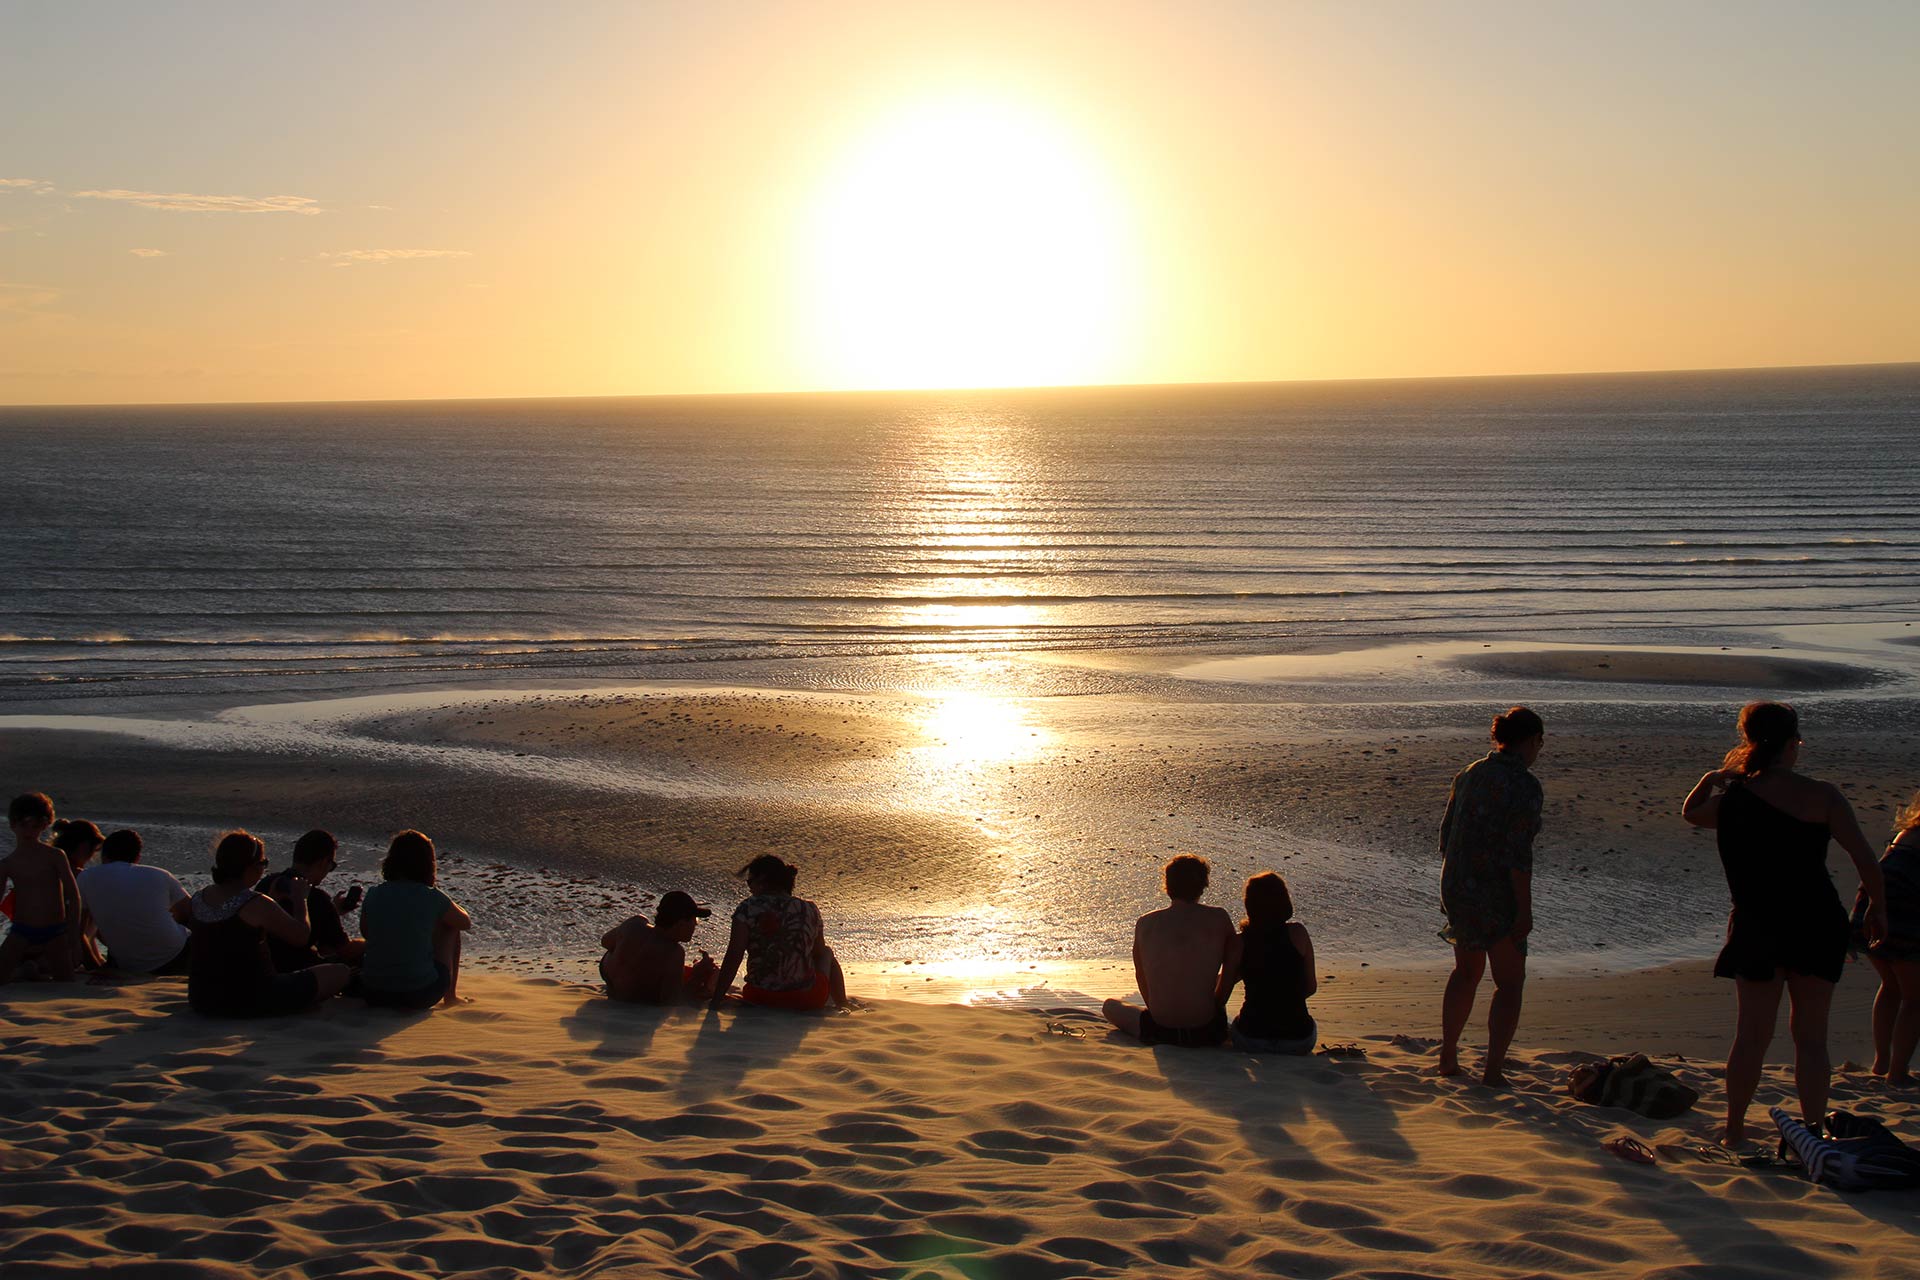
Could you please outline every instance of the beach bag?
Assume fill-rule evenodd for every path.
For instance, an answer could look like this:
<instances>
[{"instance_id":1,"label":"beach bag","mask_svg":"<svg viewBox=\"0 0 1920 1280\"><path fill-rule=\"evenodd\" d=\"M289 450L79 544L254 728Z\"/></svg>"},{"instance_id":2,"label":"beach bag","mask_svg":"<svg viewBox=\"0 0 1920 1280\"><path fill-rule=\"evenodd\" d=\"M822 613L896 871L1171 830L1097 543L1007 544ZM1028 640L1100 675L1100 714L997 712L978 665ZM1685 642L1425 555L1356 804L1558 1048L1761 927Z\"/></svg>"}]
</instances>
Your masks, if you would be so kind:
<instances>
[{"instance_id":1,"label":"beach bag","mask_svg":"<svg viewBox=\"0 0 1920 1280\"><path fill-rule=\"evenodd\" d=\"M1789 1152L1798 1160L1809 1180L1845 1191L1920 1187L1920 1152L1909 1147L1876 1120L1835 1111L1826 1116L1825 1134L1817 1132L1776 1106L1769 1113L1780 1132L1783 1153Z\"/></svg>"},{"instance_id":2,"label":"beach bag","mask_svg":"<svg viewBox=\"0 0 1920 1280\"><path fill-rule=\"evenodd\" d=\"M1568 1092L1578 1099L1591 1104L1623 1108L1649 1118L1668 1119L1690 1110L1698 1100L1698 1093L1649 1060L1645 1054L1618 1055L1603 1063L1585 1063L1575 1067L1569 1074Z\"/></svg>"}]
</instances>

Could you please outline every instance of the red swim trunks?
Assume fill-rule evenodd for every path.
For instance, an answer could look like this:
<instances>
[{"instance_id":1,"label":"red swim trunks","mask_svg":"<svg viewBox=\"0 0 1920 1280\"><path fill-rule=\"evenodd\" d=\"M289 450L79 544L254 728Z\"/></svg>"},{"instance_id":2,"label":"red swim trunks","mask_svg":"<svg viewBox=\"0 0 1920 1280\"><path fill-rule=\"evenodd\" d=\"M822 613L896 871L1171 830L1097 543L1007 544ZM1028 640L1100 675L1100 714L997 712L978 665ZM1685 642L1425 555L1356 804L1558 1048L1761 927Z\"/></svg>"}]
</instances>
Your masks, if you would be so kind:
<instances>
[{"instance_id":1,"label":"red swim trunks","mask_svg":"<svg viewBox=\"0 0 1920 1280\"><path fill-rule=\"evenodd\" d=\"M830 1000L830 985L828 975L817 973L811 986L789 990L767 990L747 983L743 988L742 997L746 1003L771 1008L803 1011L823 1009Z\"/></svg>"}]
</instances>

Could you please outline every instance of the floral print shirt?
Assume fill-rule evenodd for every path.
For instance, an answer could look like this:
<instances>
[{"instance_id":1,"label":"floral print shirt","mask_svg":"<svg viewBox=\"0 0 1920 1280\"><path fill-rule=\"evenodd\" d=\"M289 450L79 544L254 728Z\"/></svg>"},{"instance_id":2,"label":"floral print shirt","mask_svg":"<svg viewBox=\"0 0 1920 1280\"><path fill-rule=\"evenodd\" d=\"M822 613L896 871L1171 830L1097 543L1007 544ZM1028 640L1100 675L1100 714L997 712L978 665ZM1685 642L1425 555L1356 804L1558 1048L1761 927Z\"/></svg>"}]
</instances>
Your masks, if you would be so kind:
<instances>
[{"instance_id":1,"label":"floral print shirt","mask_svg":"<svg viewBox=\"0 0 1920 1280\"><path fill-rule=\"evenodd\" d=\"M736 925L744 924L747 932L746 983L766 991L804 990L815 982L815 952L825 937L820 912L813 902L783 894L763 894L747 898L736 909L732 918Z\"/></svg>"}]
</instances>

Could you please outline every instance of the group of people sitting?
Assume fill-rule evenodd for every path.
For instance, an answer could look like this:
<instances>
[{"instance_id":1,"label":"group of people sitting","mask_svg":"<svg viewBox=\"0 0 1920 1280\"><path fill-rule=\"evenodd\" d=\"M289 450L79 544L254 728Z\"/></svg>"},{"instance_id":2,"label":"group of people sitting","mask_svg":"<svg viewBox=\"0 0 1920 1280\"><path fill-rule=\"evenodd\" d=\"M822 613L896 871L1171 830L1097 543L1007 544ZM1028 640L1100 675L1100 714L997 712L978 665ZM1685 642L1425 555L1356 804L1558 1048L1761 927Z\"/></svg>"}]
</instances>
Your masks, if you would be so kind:
<instances>
[{"instance_id":1,"label":"group of people sitting","mask_svg":"<svg viewBox=\"0 0 1920 1280\"><path fill-rule=\"evenodd\" d=\"M383 1006L414 1010L456 1001L462 937L473 919L437 887L434 844L417 830L393 836L375 889L332 894L321 887L335 865L337 841L318 829L296 841L288 867L270 876L264 843L244 830L225 833L215 848L212 883L191 897L168 871L142 865L139 834L56 820L51 801L37 792L14 798L8 810L16 848L0 862L0 908L13 922L0 951L0 983L25 961L62 980L79 966L187 976L190 1004L205 1014L245 1017L296 1011L346 991ZM1905 1086L1920 1033L1920 793L1902 810L1884 855L1877 859L1840 789L1795 771L1802 742L1797 713L1788 705L1762 701L1742 710L1739 745L1685 797L1685 821L1714 829L1734 908L1714 974L1736 980L1739 1018L1727 1069L1727 1141L1738 1142L1783 995L1792 1002L1796 1086L1809 1124L1822 1118L1830 1080L1826 1019L1849 949L1864 950L1882 980L1873 1011L1874 1073ZM1163 868L1169 906L1139 918L1132 948L1141 1005L1109 999L1102 1010L1114 1027L1144 1043L1309 1054L1319 1033L1306 1003L1317 991L1313 944L1284 879L1270 870L1246 881L1243 922L1200 902L1211 872L1206 859L1183 853ZM1544 723L1533 710L1516 706L1493 720L1493 749L1456 776L1440 830L1441 898L1455 961L1442 999L1438 1075L1459 1073L1459 1043L1483 974L1491 967L1496 987L1482 1080L1497 1087L1520 1017L1532 913L1533 843L1540 829L1544 790L1530 769L1545 745ZM741 870L749 895L734 909L724 960L688 963L685 948L710 911L681 890L663 895L651 920L636 916L604 934L600 971L612 1000L720 1007L745 963L744 1003L800 1011L853 1005L815 903L795 896L796 867L769 853ZM1830 841L1850 854L1861 884L1850 918L1825 868ZM1245 1001L1230 1022L1227 999L1242 984ZM359 910L362 937L351 937L342 918Z\"/></svg>"},{"instance_id":2,"label":"group of people sitting","mask_svg":"<svg viewBox=\"0 0 1920 1280\"><path fill-rule=\"evenodd\" d=\"M12 888L0 905L13 924L0 949L0 983L29 963L51 980L70 979L79 968L161 976L186 975L189 1004L204 1015L245 1018L295 1012L347 991L377 1005L411 1010L456 1002L462 934L473 926L470 915L437 887L435 847L427 836L409 829L393 837L382 865L382 882L363 895L358 886L336 896L320 887L336 865L337 840L325 830L310 831L295 842L288 867L270 875L266 845L248 831L228 831L216 841L210 885L190 896L170 871L141 863L142 838L129 828L103 835L91 821L57 820L52 802L39 792L13 798L7 814L16 845L0 862L0 885ZM342 918L359 910L362 937L351 937Z\"/></svg>"}]
</instances>

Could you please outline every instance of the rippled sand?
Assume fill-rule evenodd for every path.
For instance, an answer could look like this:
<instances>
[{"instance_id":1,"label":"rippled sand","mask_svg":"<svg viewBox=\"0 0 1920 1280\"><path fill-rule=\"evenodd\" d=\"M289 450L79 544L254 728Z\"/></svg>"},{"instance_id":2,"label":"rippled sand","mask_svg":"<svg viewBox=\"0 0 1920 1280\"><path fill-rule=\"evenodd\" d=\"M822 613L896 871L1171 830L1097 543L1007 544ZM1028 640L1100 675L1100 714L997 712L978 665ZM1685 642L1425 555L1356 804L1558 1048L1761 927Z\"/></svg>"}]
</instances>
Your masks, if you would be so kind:
<instances>
[{"instance_id":1,"label":"rippled sand","mask_svg":"<svg viewBox=\"0 0 1920 1280\"><path fill-rule=\"evenodd\" d=\"M1577 1053L1559 1046L1522 1052L1510 1094L1420 1076L1431 1055L1388 1021L1357 1037L1366 1057L1259 1060L1225 1051L1145 1050L1074 1019L886 1001L851 1017L665 1012L614 1006L579 986L483 976L461 984L475 1004L411 1018L340 1001L315 1015L248 1024L206 1021L185 1011L177 980L122 987L9 989L0 1129L0 1240L9 1274L162 1277L854 1276L1059 1278L1114 1275L1891 1277L1911 1275L1920 1211L1904 1193L1841 1196L1781 1171L1725 1168L1685 1154L1710 1128L1718 1083L1697 1061L1664 1061L1706 1096L1699 1111L1668 1123L1575 1103L1559 1087ZM1846 1072L1835 1104L1869 1108L1913 1137L1915 1101ZM1676 1150L1652 1168L1622 1163L1600 1143L1629 1132ZM1597 1023L1580 1043L1649 1047L1649 1029ZM1762 1082L1763 1103L1787 1097L1782 1068ZM1684 994L1655 1003L1669 1012L1691 1008Z\"/></svg>"}]
</instances>

